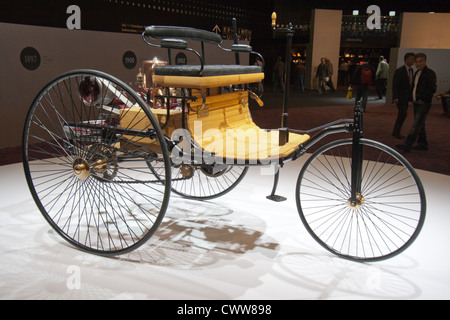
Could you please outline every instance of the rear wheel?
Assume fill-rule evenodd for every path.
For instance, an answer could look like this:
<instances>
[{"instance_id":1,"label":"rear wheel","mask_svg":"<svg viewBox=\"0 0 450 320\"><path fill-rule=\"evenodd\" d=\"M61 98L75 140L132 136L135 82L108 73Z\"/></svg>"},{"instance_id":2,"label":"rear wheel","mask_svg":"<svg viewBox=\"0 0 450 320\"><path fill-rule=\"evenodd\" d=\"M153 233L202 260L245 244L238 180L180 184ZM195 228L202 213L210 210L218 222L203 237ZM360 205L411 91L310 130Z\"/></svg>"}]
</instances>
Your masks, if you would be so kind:
<instances>
[{"instance_id":1,"label":"rear wheel","mask_svg":"<svg viewBox=\"0 0 450 320\"><path fill-rule=\"evenodd\" d=\"M107 74L90 70L77 70L62 75L44 88L32 104L25 125L23 139L23 163L28 186L39 209L51 226L66 240L82 250L102 255L114 255L124 253L139 247L156 231L167 209L170 192L170 159L166 144L158 124L145 102L125 83ZM159 170L158 177L148 169L146 162L151 160Z\"/></svg>"},{"instance_id":2,"label":"rear wheel","mask_svg":"<svg viewBox=\"0 0 450 320\"><path fill-rule=\"evenodd\" d=\"M424 223L426 208L425 192L418 176L407 160L394 150L380 143L365 139L359 141L364 156L361 168L361 187L356 197L356 204L350 201L351 193L352 139L331 142L317 150L306 162L299 175L296 190L297 207L302 221L308 231L318 243L328 250L342 257L359 261L373 261L385 259L397 255L408 247L417 237Z\"/></svg>"}]
</instances>

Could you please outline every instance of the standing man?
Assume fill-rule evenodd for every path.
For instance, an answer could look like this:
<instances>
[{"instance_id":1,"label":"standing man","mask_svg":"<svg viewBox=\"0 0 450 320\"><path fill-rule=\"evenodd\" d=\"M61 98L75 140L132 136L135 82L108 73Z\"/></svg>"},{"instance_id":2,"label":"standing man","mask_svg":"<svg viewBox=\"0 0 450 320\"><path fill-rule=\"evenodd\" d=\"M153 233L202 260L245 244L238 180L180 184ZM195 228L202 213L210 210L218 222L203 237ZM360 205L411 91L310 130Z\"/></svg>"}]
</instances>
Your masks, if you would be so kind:
<instances>
[{"instance_id":1,"label":"standing man","mask_svg":"<svg viewBox=\"0 0 450 320\"><path fill-rule=\"evenodd\" d=\"M404 143L397 145L398 148L405 151L409 151L410 149L421 150L428 150L428 144L425 127L426 118L430 110L433 96L437 88L437 81L435 72L426 66L427 58L424 53L419 53L415 55L415 65L417 70L414 76L413 80L412 99L414 107L414 121L411 129ZM417 139L417 145L413 146L416 141Z\"/></svg>"},{"instance_id":2,"label":"standing man","mask_svg":"<svg viewBox=\"0 0 450 320\"><path fill-rule=\"evenodd\" d=\"M384 94L385 94L386 85L389 71L389 66L385 59L384 60L384 56L380 56L378 65L376 73L376 87L379 99L382 99Z\"/></svg>"},{"instance_id":3,"label":"standing man","mask_svg":"<svg viewBox=\"0 0 450 320\"><path fill-rule=\"evenodd\" d=\"M393 78L393 88L392 86L393 101L397 106L398 112L396 120L394 126L392 135L398 139L402 139L405 137L401 135L401 129L407 116L408 105L411 100L413 73L412 67L415 61L415 54L411 52L405 54L404 59L404 65L395 70Z\"/></svg>"}]
</instances>

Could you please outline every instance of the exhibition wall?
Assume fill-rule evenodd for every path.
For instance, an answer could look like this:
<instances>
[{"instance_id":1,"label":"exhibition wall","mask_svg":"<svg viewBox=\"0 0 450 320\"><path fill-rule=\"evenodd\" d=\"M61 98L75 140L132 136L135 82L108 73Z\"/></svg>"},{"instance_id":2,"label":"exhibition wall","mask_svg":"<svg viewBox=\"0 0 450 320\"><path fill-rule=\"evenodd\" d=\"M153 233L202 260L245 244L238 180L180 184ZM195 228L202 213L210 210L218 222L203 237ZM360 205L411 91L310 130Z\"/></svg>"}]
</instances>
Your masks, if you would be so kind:
<instances>
[{"instance_id":1,"label":"exhibition wall","mask_svg":"<svg viewBox=\"0 0 450 320\"><path fill-rule=\"evenodd\" d=\"M137 90L137 75L144 60L156 58L167 60L167 50L151 47L143 42L141 35L55 28L0 23L0 68L1 72L0 83L0 109L3 119L0 129L0 149L13 148L21 145L22 132L27 112L34 99L41 89L59 75L64 72L75 69L96 69L110 74L120 79ZM205 44L206 55L208 64L235 64L235 56L212 45ZM192 54L186 53L187 64L198 64L198 59ZM241 64L248 64L248 55L241 54ZM200 50L200 43L192 42L191 46L195 49ZM227 48L231 47L231 41L224 40L223 46ZM178 52L174 50L172 54L174 58Z\"/></svg>"},{"instance_id":2,"label":"exhibition wall","mask_svg":"<svg viewBox=\"0 0 450 320\"><path fill-rule=\"evenodd\" d=\"M401 21L401 25L399 41L399 48L417 48L440 49L450 49L450 13L411 13L407 12L402 14Z\"/></svg>"},{"instance_id":3,"label":"exhibition wall","mask_svg":"<svg viewBox=\"0 0 450 320\"><path fill-rule=\"evenodd\" d=\"M334 68L332 79L335 86L337 83L339 60L339 55L341 36L342 12L341 10L334 10L314 9L312 13L312 21L311 40L308 46L307 63L306 62L307 69L305 79L306 88L311 89L317 89L318 85L316 77L317 66L321 63L321 58L326 57L330 59Z\"/></svg>"}]
</instances>

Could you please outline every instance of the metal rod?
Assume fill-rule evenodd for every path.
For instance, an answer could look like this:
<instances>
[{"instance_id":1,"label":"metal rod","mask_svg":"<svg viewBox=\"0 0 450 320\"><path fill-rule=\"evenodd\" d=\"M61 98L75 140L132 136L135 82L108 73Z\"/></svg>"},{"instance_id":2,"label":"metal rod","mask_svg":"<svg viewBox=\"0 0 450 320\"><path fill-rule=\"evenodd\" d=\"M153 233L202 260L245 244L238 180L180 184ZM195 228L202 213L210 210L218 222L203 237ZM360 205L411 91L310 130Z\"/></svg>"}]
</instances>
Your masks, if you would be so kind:
<instances>
[{"instance_id":1,"label":"metal rod","mask_svg":"<svg viewBox=\"0 0 450 320\"><path fill-rule=\"evenodd\" d=\"M328 128L329 127L337 124L342 123L346 124L353 123L353 119L341 119L334 121L320 126L312 129L306 130L290 129L290 131L294 133L305 134L309 134L313 132Z\"/></svg>"},{"instance_id":2,"label":"metal rod","mask_svg":"<svg viewBox=\"0 0 450 320\"><path fill-rule=\"evenodd\" d=\"M234 44L238 44L237 26L237 22L236 18L232 18L232 19L233 34ZM241 64L240 63L240 60L239 53L236 52L235 55L235 60L237 65Z\"/></svg>"},{"instance_id":3,"label":"metal rod","mask_svg":"<svg viewBox=\"0 0 450 320\"><path fill-rule=\"evenodd\" d=\"M354 112L354 125L352 147L352 157L351 180L351 195L350 202L353 207L356 203L357 199L357 195L361 193L362 166L363 158L363 146L360 141L362 134L363 113L360 106L360 102L357 102Z\"/></svg>"},{"instance_id":4,"label":"metal rod","mask_svg":"<svg viewBox=\"0 0 450 320\"><path fill-rule=\"evenodd\" d=\"M291 57L292 41L294 32L292 29L292 24L290 23L288 28L285 34L286 36L286 44L285 67L285 72L284 77L285 89L283 103L283 110L281 127L286 128L288 127L288 111L289 95L290 89L289 91L290 79L291 61Z\"/></svg>"},{"instance_id":5,"label":"metal rod","mask_svg":"<svg viewBox=\"0 0 450 320\"><path fill-rule=\"evenodd\" d=\"M299 147L301 148L305 150L306 150L323 138L328 135L330 134L339 133L347 133L351 131L351 123L347 123L345 124L337 125L328 127L322 130L315 135L313 136L303 144Z\"/></svg>"},{"instance_id":6,"label":"metal rod","mask_svg":"<svg viewBox=\"0 0 450 320\"><path fill-rule=\"evenodd\" d=\"M274 170L275 168L274 182L271 194L268 196L265 197L268 199L277 202L285 201L286 199L287 198L279 195L277 195L275 194L278 184L279 179L280 167L279 165L275 165Z\"/></svg>"},{"instance_id":7,"label":"metal rod","mask_svg":"<svg viewBox=\"0 0 450 320\"><path fill-rule=\"evenodd\" d=\"M280 171L278 167L277 169L277 165L275 168L276 172L274 176L274 182L271 194L270 196L273 197L275 194L279 180L279 175Z\"/></svg>"}]
</instances>

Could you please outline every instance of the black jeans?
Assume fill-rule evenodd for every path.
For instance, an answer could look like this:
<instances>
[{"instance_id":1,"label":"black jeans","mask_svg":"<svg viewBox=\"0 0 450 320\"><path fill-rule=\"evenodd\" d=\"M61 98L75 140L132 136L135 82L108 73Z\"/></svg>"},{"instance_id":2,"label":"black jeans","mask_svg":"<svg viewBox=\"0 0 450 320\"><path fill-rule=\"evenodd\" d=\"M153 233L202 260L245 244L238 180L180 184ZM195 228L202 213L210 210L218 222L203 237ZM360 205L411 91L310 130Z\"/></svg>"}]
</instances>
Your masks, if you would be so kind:
<instances>
[{"instance_id":1,"label":"black jeans","mask_svg":"<svg viewBox=\"0 0 450 320\"><path fill-rule=\"evenodd\" d=\"M419 145L424 147L428 147L428 144L425 127L425 123L426 119L431 107L431 102L421 104L413 103L414 107L414 121L411 129L406 139L405 144L406 146L411 147L416 140Z\"/></svg>"},{"instance_id":2,"label":"black jeans","mask_svg":"<svg viewBox=\"0 0 450 320\"><path fill-rule=\"evenodd\" d=\"M356 87L355 92L355 106L358 101L362 102L361 103L361 106L363 109L364 112L367 104L369 90L369 86L367 85L360 85Z\"/></svg>"},{"instance_id":3,"label":"black jeans","mask_svg":"<svg viewBox=\"0 0 450 320\"><path fill-rule=\"evenodd\" d=\"M393 131L393 135L398 136L400 135L401 131L401 129L407 117L407 113L409 101L399 101L399 103L397 103L398 112L396 120L394 126Z\"/></svg>"},{"instance_id":4,"label":"black jeans","mask_svg":"<svg viewBox=\"0 0 450 320\"><path fill-rule=\"evenodd\" d=\"M377 93L379 98L382 99L382 98L386 91L386 85L387 79L377 79L376 81L376 85Z\"/></svg>"}]
</instances>

